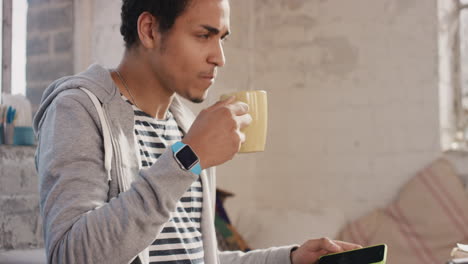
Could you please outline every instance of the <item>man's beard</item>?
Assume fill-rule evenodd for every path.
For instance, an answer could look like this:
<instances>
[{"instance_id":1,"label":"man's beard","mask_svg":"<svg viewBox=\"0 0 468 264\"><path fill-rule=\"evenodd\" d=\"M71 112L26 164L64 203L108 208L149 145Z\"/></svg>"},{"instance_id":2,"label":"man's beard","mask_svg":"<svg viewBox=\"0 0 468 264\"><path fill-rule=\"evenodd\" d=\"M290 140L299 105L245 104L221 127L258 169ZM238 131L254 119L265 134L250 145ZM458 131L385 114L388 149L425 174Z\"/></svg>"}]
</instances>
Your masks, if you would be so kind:
<instances>
[{"instance_id":1,"label":"man's beard","mask_svg":"<svg viewBox=\"0 0 468 264\"><path fill-rule=\"evenodd\" d=\"M195 95L190 96L190 94L187 99L193 103L199 104L204 102L206 99L208 95L209 89L212 87L208 87L202 95L198 97L199 96L193 96Z\"/></svg>"},{"instance_id":2,"label":"man's beard","mask_svg":"<svg viewBox=\"0 0 468 264\"><path fill-rule=\"evenodd\" d=\"M192 98L189 100L193 103L199 104L200 103L204 102L205 99L203 98Z\"/></svg>"}]
</instances>

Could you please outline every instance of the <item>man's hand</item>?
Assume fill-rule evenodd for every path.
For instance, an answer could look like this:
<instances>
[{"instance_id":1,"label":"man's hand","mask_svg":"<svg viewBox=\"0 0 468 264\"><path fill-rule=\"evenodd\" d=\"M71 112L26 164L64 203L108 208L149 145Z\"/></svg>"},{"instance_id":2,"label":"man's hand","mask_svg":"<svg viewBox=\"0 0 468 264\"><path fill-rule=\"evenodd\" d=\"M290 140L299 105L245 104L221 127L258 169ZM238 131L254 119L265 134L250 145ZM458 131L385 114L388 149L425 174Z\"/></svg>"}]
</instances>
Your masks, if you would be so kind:
<instances>
[{"instance_id":1,"label":"man's hand","mask_svg":"<svg viewBox=\"0 0 468 264\"><path fill-rule=\"evenodd\" d=\"M252 119L248 112L248 105L241 102L234 102L236 97L231 97L225 100L220 101L208 108L201 111L192 125L189 131L182 141L190 146L194 151L200 160L200 164L203 169L222 164L231 159L239 150L241 145L245 140L245 136L240 130L250 124Z\"/></svg>"},{"instance_id":2,"label":"man's hand","mask_svg":"<svg viewBox=\"0 0 468 264\"><path fill-rule=\"evenodd\" d=\"M354 244L340 241L332 240L325 238L310 240L306 242L301 246L291 253L291 264L307 264L316 263L319 258L324 255L362 248L361 246Z\"/></svg>"}]
</instances>

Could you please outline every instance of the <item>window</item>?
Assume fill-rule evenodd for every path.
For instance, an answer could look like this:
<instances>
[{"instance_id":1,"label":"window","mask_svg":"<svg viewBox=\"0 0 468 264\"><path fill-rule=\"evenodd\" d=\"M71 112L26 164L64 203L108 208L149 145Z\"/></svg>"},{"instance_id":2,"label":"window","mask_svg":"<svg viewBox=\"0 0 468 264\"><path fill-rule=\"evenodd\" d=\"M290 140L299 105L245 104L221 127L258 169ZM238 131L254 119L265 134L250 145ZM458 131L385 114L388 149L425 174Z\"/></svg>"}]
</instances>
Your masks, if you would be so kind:
<instances>
[{"instance_id":1,"label":"window","mask_svg":"<svg viewBox=\"0 0 468 264\"><path fill-rule=\"evenodd\" d=\"M468 0L455 0L451 1L443 0L439 0L439 72L441 139L442 146L445 151L455 151L468 152Z\"/></svg>"},{"instance_id":2,"label":"window","mask_svg":"<svg viewBox=\"0 0 468 264\"><path fill-rule=\"evenodd\" d=\"M0 84L1 82L0 91L7 93L17 94L21 94L25 95L26 89L26 37L27 27L26 29L28 1L26 0L0 0L0 15L3 21L2 34L2 40L0 43L4 68L0 73ZM6 76L4 80L4 73L11 76L10 79ZM12 44L5 44L10 40Z\"/></svg>"}]
</instances>

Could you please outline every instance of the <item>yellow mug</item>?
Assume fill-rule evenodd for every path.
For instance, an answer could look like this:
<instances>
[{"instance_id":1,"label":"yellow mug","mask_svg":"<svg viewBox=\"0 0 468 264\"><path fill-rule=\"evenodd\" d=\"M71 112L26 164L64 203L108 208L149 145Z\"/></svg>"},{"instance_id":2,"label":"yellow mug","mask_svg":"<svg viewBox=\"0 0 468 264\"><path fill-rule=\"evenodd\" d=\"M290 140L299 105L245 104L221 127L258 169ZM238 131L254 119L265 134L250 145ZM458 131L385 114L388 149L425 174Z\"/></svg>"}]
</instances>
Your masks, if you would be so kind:
<instances>
[{"instance_id":1,"label":"yellow mug","mask_svg":"<svg viewBox=\"0 0 468 264\"><path fill-rule=\"evenodd\" d=\"M226 94L223 94L220 99L225 100L231 96L235 96L237 101L243 102L249 105L249 113L252 117L252 121L250 125L240 130L245 134L246 138L245 142L242 144L239 152L242 153L258 152L266 150L265 149L267 130L267 114L268 110L267 103L267 95L266 91L260 90L249 90L247 91L243 91Z\"/></svg>"}]
</instances>

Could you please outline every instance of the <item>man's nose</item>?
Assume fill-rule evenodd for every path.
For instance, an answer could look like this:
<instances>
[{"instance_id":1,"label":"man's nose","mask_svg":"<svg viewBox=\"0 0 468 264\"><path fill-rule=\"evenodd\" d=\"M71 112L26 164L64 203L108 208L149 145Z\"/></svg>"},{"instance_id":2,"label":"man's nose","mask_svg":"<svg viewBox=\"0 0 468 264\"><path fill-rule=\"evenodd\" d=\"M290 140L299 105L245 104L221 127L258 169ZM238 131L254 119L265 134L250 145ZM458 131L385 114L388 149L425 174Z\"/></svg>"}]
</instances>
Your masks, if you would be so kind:
<instances>
[{"instance_id":1,"label":"man's nose","mask_svg":"<svg viewBox=\"0 0 468 264\"><path fill-rule=\"evenodd\" d=\"M208 59L208 62L217 66L222 67L225 65L225 57L224 53L222 40L219 40L213 45L213 49Z\"/></svg>"}]
</instances>

